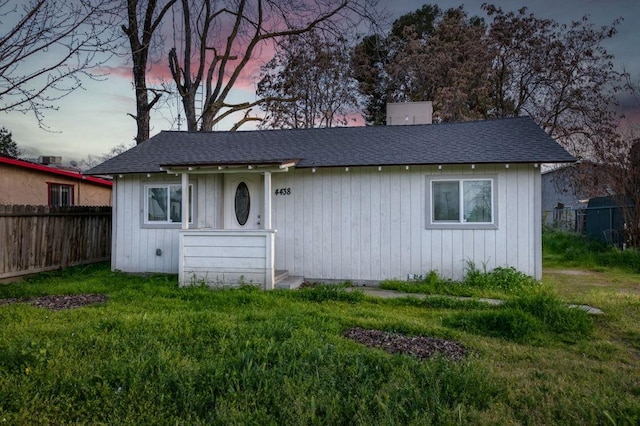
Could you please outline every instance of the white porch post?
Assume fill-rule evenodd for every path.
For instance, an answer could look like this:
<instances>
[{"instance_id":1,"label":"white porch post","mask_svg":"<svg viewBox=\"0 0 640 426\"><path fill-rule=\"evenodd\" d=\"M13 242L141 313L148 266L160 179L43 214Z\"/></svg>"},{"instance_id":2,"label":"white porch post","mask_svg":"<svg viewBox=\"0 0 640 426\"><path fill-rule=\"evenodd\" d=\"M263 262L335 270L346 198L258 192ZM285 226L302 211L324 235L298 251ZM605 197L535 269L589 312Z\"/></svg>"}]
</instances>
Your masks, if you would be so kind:
<instances>
[{"instance_id":1,"label":"white porch post","mask_svg":"<svg viewBox=\"0 0 640 426\"><path fill-rule=\"evenodd\" d=\"M272 205L272 200L271 177L271 172L264 172L264 212L263 229L271 229L272 227L271 213Z\"/></svg>"},{"instance_id":2,"label":"white porch post","mask_svg":"<svg viewBox=\"0 0 640 426\"><path fill-rule=\"evenodd\" d=\"M182 175L182 229L185 230L189 229L189 213L190 209L189 202L189 176L187 172L183 172Z\"/></svg>"},{"instance_id":3,"label":"white porch post","mask_svg":"<svg viewBox=\"0 0 640 426\"><path fill-rule=\"evenodd\" d=\"M266 240L265 290L270 290L274 289L275 279L275 237L273 233L269 233L265 234ZM272 206L271 172L264 172L264 211L263 228L266 230L271 230L272 228L271 212Z\"/></svg>"}]
</instances>

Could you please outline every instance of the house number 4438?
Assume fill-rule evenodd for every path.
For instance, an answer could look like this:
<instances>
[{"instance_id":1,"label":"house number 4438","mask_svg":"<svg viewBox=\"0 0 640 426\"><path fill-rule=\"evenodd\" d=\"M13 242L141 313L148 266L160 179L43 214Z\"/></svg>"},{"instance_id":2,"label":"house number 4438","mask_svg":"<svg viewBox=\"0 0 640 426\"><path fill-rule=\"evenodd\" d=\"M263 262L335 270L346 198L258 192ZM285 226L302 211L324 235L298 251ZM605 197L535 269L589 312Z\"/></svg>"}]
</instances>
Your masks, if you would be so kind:
<instances>
[{"instance_id":1,"label":"house number 4438","mask_svg":"<svg viewBox=\"0 0 640 426\"><path fill-rule=\"evenodd\" d=\"M291 195L292 192L290 187L286 187L288 188L279 188L275 189L275 194L276 196L281 195Z\"/></svg>"}]
</instances>

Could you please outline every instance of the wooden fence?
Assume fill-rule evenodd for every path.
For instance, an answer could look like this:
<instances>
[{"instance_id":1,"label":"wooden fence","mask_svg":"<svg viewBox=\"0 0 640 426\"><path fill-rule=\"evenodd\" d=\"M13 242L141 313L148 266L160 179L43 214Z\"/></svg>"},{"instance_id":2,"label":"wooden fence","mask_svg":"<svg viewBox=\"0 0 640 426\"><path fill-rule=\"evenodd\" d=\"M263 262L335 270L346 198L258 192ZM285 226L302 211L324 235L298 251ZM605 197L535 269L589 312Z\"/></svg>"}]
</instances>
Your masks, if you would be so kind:
<instances>
[{"instance_id":1,"label":"wooden fence","mask_svg":"<svg viewBox=\"0 0 640 426\"><path fill-rule=\"evenodd\" d=\"M63 207L0 205L0 279L3 279L76 265L109 260L111 248L112 207L89 207L85 206Z\"/></svg>"}]
</instances>

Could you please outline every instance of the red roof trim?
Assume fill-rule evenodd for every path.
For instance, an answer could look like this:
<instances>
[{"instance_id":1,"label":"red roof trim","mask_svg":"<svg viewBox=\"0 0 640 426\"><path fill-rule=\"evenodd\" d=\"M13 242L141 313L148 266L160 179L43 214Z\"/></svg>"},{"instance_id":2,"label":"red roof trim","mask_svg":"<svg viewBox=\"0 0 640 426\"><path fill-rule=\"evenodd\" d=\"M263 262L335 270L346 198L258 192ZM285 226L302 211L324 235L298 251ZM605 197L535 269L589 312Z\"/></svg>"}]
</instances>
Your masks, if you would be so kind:
<instances>
[{"instance_id":1,"label":"red roof trim","mask_svg":"<svg viewBox=\"0 0 640 426\"><path fill-rule=\"evenodd\" d=\"M112 181L91 176L85 176L81 173L58 169L21 160L0 156L0 163L2 163L24 168L67 177L79 180L82 180L110 187L112 186Z\"/></svg>"}]
</instances>

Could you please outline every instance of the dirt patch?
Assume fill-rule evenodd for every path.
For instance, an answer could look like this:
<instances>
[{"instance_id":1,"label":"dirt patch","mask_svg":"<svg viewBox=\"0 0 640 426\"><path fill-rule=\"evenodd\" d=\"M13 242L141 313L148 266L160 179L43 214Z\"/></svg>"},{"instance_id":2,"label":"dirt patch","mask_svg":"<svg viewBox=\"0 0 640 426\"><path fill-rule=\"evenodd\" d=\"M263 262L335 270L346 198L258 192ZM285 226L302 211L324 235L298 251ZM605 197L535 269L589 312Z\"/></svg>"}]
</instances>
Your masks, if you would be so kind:
<instances>
[{"instance_id":1,"label":"dirt patch","mask_svg":"<svg viewBox=\"0 0 640 426\"><path fill-rule=\"evenodd\" d=\"M58 310L71 309L94 304L103 303L107 301L108 297L103 294L77 294L73 295L52 295L23 299L14 298L8 299L0 299L0 305L8 305L16 303L28 303L37 307L41 307L56 311Z\"/></svg>"},{"instance_id":2,"label":"dirt patch","mask_svg":"<svg viewBox=\"0 0 640 426\"><path fill-rule=\"evenodd\" d=\"M420 336L411 337L396 333L386 332L378 330L369 330L358 327L347 330L344 334L344 336L364 345L368 347L379 348L393 354L399 353L412 355L422 359L430 358L439 354L451 360L456 361L463 359L468 353L468 350L459 342L432 337Z\"/></svg>"},{"instance_id":3,"label":"dirt patch","mask_svg":"<svg viewBox=\"0 0 640 426\"><path fill-rule=\"evenodd\" d=\"M577 276L586 275L591 275L594 273L580 270L553 270L552 273L554 273L564 275L573 275Z\"/></svg>"}]
</instances>

